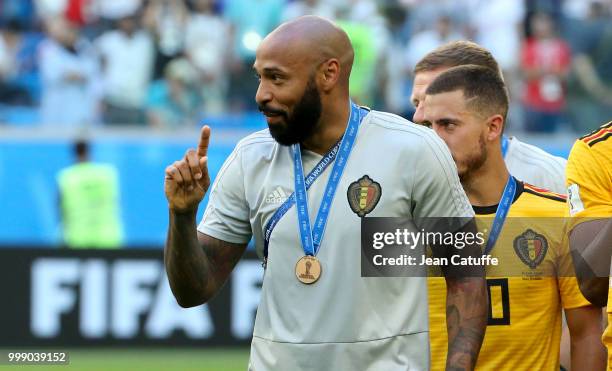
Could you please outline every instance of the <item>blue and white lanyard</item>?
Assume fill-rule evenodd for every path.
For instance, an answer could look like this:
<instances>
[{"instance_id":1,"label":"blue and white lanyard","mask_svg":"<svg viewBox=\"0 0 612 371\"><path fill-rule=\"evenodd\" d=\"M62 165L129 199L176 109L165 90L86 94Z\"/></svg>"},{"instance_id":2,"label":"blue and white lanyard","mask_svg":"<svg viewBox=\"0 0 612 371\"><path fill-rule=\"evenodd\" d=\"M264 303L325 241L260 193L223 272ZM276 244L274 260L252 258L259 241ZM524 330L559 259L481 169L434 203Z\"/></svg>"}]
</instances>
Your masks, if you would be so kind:
<instances>
[{"instance_id":1,"label":"blue and white lanyard","mask_svg":"<svg viewBox=\"0 0 612 371\"><path fill-rule=\"evenodd\" d=\"M502 135L501 145L502 151L502 156L505 158L508 151L509 145L509 139L506 135Z\"/></svg>"},{"instance_id":2,"label":"blue and white lanyard","mask_svg":"<svg viewBox=\"0 0 612 371\"><path fill-rule=\"evenodd\" d=\"M497 209L495 216L487 242L484 254L489 255L495 245L500 233L515 196L517 188L517 182L515 178L510 175L507 182Z\"/></svg>"},{"instance_id":3,"label":"blue and white lanyard","mask_svg":"<svg viewBox=\"0 0 612 371\"><path fill-rule=\"evenodd\" d=\"M332 201L347 160L355 140L359 124L363 117L359 107L351 102L351 112L348 125L343 138L328 152L324 156L304 180L304 176L299 144L293 145L291 149L293 154L295 187L296 192L292 193L273 215L266 225L264 233L264 269L267 262L269 244L272 232L280 220L293 205L296 201L298 205L298 221L300 228L300 234L304 250L307 255L315 255L321 242ZM312 231L308 214L306 192L314 182L332 162L334 164L317 217L315 224L316 231Z\"/></svg>"},{"instance_id":4,"label":"blue and white lanyard","mask_svg":"<svg viewBox=\"0 0 612 371\"><path fill-rule=\"evenodd\" d=\"M272 232L280 220L285 214L295 203L295 193L292 193L283 204L279 207L266 224L264 235L264 260L267 259L268 253L268 248ZM340 141L329 151L325 155L313 169L305 179L305 184L307 191L314 182L335 159L337 152L340 147Z\"/></svg>"}]
</instances>

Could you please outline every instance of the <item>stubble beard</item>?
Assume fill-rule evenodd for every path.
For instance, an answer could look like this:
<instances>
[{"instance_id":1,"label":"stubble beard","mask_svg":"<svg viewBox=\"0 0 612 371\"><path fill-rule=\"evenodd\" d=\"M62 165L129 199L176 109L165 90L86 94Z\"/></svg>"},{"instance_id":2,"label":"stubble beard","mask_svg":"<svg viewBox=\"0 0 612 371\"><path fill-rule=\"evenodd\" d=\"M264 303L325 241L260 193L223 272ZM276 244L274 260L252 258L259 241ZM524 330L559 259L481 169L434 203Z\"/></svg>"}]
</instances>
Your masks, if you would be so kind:
<instances>
[{"instance_id":1,"label":"stubble beard","mask_svg":"<svg viewBox=\"0 0 612 371\"><path fill-rule=\"evenodd\" d=\"M474 153L467 158L463 162L463 168L466 169L459 173L459 178L462 184L468 184L472 179L476 171L482 167L486 161L488 156L484 136L484 134L480 136L478 146L478 151Z\"/></svg>"}]
</instances>

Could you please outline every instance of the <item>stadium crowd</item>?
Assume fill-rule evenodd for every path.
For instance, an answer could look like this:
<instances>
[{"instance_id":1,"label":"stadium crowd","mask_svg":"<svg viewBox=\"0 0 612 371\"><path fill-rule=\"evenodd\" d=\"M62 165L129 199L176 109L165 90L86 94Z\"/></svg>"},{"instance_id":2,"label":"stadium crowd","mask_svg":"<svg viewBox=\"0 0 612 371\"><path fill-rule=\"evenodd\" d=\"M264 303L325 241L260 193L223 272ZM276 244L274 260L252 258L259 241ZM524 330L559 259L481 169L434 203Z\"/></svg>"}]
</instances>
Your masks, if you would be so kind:
<instances>
[{"instance_id":1,"label":"stadium crowd","mask_svg":"<svg viewBox=\"0 0 612 371\"><path fill-rule=\"evenodd\" d=\"M549 133L563 131L587 132L612 115L612 1L608 0L330 0L3 0L0 4L0 123L7 124L29 120L46 124L76 127L86 125L138 125L169 129L196 124L202 117L258 109L252 97L258 85L252 69L255 50L262 37L283 22L309 13L336 20L349 34L356 50L356 59L351 80L351 95L358 103L412 117L414 108L409 100L414 64L432 49L448 41L470 39L490 50L502 67L511 95L510 124L513 130Z\"/></svg>"}]
</instances>

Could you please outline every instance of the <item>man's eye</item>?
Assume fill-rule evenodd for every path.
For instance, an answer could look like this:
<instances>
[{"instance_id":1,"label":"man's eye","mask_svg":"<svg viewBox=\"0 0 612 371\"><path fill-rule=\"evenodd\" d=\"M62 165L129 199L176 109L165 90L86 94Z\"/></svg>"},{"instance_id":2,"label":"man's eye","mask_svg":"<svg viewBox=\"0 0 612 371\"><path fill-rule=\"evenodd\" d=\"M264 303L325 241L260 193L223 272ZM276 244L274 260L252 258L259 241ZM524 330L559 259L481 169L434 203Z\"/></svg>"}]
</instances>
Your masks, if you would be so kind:
<instances>
[{"instance_id":1,"label":"man's eye","mask_svg":"<svg viewBox=\"0 0 612 371\"><path fill-rule=\"evenodd\" d=\"M416 101L413 101L413 104L415 108L418 108L420 102L418 100L414 100Z\"/></svg>"}]
</instances>

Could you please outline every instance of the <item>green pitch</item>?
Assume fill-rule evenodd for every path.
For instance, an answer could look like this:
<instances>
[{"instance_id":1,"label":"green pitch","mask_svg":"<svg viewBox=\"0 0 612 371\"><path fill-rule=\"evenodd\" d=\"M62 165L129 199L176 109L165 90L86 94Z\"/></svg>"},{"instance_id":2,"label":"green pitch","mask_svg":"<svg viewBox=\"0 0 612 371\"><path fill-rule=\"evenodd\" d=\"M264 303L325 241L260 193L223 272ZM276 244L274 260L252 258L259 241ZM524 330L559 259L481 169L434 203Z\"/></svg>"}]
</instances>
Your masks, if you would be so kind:
<instances>
[{"instance_id":1,"label":"green pitch","mask_svg":"<svg viewBox=\"0 0 612 371\"><path fill-rule=\"evenodd\" d=\"M139 349L100 349L76 350L68 349L70 357L70 364L53 366L41 365L21 366L12 366L0 365L0 370L73 371L213 371L246 371L248 363L249 348L218 348L190 348L186 349L156 348L141 348Z\"/></svg>"}]
</instances>

